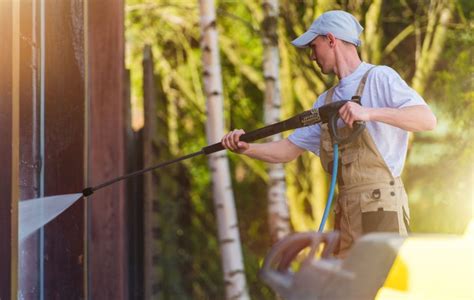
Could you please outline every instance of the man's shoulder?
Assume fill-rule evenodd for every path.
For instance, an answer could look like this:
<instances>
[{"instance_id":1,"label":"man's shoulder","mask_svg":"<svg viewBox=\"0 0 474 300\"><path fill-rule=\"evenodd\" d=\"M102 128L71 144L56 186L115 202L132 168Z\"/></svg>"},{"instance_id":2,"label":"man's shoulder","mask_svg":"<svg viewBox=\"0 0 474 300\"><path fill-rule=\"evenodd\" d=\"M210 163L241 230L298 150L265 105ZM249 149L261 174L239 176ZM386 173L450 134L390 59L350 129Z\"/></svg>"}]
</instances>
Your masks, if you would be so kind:
<instances>
[{"instance_id":1,"label":"man's shoulder","mask_svg":"<svg viewBox=\"0 0 474 300\"><path fill-rule=\"evenodd\" d=\"M368 80L384 81L388 80L389 81L395 79L401 78L397 71L390 67L385 65L371 65L373 66L370 72Z\"/></svg>"},{"instance_id":2,"label":"man's shoulder","mask_svg":"<svg viewBox=\"0 0 474 300\"><path fill-rule=\"evenodd\" d=\"M315 102L313 104L313 108L318 108L323 105L324 105L324 102L326 97L329 90L329 89L323 92L323 93L319 95Z\"/></svg>"}]
</instances>

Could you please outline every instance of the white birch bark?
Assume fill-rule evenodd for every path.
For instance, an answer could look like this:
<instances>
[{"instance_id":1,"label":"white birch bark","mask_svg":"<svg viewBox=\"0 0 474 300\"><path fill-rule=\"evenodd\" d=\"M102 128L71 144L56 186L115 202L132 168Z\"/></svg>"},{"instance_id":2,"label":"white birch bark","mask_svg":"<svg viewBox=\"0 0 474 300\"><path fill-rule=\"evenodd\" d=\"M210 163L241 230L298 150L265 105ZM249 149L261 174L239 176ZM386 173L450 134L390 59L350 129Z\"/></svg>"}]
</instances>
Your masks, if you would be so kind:
<instances>
[{"instance_id":1,"label":"white birch bark","mask_svg":"<svg viewBox=\"0 0 474 300\"><path fill-rule=\"evenodd\" d=\"M264 53L263 54L263 68L265 84L264 120L266 125L280 121L280 111L281 103L279 73L279 67L280 61L278 43L278 17L279 11L278 4L278 0L264 0L262 5L263 7L264 17L262 25L262 35ZM268 200L268 223L272 240L274 243L290 233L289 214L286 192L285 171L283 164L270 164L268 168L269 179ZM281 140L282 134L271 136L270 141Z\"/></svg>"},{"instance_id":2,"label":"white birch bark","mask_svg":"<svg viewBox=\"0 0 474 300\"><path fill-rule=\"evenodd\" d=\"M225 151L209 155L209 163L212 174L214 203L217 220L219 241L222 265L226 287L226 299L249 299L246 281L237 219L227 156ZM218 44L218 34L216 26L215 8L213 0L200 0L200 11L201 15L200 22L202 37L201 43L204 83L208 118L206 123L207 139L209 145L218 142L224 134L222 82Z\"/></svg>"}]
</instances>

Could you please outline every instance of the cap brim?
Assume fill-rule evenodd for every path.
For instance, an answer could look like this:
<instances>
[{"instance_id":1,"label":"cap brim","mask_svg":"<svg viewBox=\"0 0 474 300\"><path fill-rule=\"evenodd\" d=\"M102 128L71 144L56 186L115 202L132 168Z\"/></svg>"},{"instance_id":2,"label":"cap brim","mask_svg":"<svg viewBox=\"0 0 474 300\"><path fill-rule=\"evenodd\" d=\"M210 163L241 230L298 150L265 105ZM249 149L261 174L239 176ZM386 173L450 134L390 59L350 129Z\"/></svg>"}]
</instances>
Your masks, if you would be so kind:
<instances>
[{"instance_id":1,"label":"cap brim","mask_svg":"<svg viewBox=\"0 0 474 300\"><path fill-rule=\"evenodd\" d=\"M308 31L306 31L306 32L291 42L291 44L299 48L307 48L312 41L318 36L318 34Z\"/></svg>"}]
</instances>

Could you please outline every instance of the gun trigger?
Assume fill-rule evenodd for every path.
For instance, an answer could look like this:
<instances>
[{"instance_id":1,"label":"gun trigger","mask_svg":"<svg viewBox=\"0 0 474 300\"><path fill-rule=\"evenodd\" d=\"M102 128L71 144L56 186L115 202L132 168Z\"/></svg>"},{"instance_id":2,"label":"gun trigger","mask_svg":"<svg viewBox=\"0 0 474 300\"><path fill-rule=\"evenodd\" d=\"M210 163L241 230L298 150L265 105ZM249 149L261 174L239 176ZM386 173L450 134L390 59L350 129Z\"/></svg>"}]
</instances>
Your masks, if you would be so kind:
<instances>
[{"instance_id":1,"label":"gun trigger","mask_svg":"<svg viewBox=\"0 0 474 300\"><path fill-rule=\"evenodd\" d=\"M352 101L360 105L361 103L361 96L355 95L353 97L352 95L351 101Z\"/></svg>"}]
</instances>

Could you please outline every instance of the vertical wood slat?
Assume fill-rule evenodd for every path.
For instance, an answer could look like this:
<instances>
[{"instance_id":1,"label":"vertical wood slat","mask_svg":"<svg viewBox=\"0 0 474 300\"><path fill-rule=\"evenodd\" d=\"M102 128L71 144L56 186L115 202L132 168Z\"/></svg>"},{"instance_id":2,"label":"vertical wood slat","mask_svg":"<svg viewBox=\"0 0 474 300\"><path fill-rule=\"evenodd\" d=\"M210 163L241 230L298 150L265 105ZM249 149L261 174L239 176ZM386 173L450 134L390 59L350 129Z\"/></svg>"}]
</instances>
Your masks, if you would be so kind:
<instances>
[{"instance_id":1,"label":"vertical wood slat","mask_svg":"<svg viewBox=\"0 0 474 300\"><path fill-rule=\"evenodd\" d=\"M20 31L21 35L20 44L20 95L19 99L20 109L20 170L19 177L21 180L19 201L39 197L40 152L39 154L39 116L38 75L39 71L38 58L39 51L38 30L38 5L34 0L20 1ZM21 243L19 251L19 294L26 299L37 299L39 296L39 274L38 270L39 262L39 253L38 249L39 241L39 233L33 234Z\"/></svg>"},{"instance_id":2,"label":"vertical wood slat","mask_svg":"<svg viewBox=\"0 0 474 300\"><path fill-rule=\"evenodd\" d=\"M83 5L78 1L48 0L44 7L44 13L41 17L44 22L44 40L41 44L41 52L44 57L44 63L41 67L44 72L41 84L44 89L44 113L42 117L44 121L44 192L46 196L79 192L84 186L83 166L84 152L84 117L85 111L84 56ZM44 274L39 274L44 280L44 286L40 287L45 299L75 299L84 298L84 249L84 201L80 200L44 227L44 258Z\"/></svg>"},{"instance_id":3,"label":"vertical wood slat","mask_svg":"<svg viewBox=\"0 0 474 300\"><path fill-rule=\"evenodd\" d=\"M106 0L102 1L88 0L87 31L88 50L87 54L88 66L88 95L90 107L89 168L89 185L94 185L125 173L124 155L123 114L124 42L123 32L124 26L123 20L124 5L122 0ZM90 222L89 257L90 298L95 299L127 299L128 295L127 263L125 183L121 182L96 192L89 200Z\"/></svg>"},{"instance_id":4,"label":"vertical wood slat","mask_svg":"<svg viewBox=\"0 0 474 300\"><path fill-rule=\"evenodd\" d=\"M126 209L127 213L128 255L128 261L129 269L128 273L129 291L129 299L133 300L144 299L144 275L143 271L144 267L143 258L143 207L142 176L130 178L126 183L127 193L127 198ZM131 92L130 71L125 69L124 88L124 119L125 129L124 127L125 148L126 174L143 168L142 161L142 155L141 140L139 134L134 132L132 128L131 103Z\"/></svg>"},{"instance_id":5,"label":"vertical wood slat","mask_svg":"<svg viewBox=\"0 0 474 300\"><path fill-rule=\"evenodd\" d=\"M157 256L155 260L157 248L155 244L158 237L153 234L156 232L157 226L154 216L155 214L154 210L156 193L153 180L153 173L149 172L143 175L144 201L144 228L145 256L144 261L145 275L145 299L151 299L157 296L158 292ZM153 61L151 47L147 45L144 49L143 54L143 80L144 112L143 145L143 166L151 166L155 164L153 148L153 138L156 128L156 94L154 82Z\"/></svg>"},{"instance_id":6,"label":"vertical wood slat","mask_svg":"<svg viewBox=\"0 0 474 300\"><path fill-rule=\"evenodd\" d=\"M13 3L9 1L0 1L0 27L2 30L2 43L0 43L0 64L2 67L0 70L0 135L2 138L0 144L0 164L3 168L0 171L0 240L5 242L0 243L0 299L16 299L17 281L17 265L18 261L17 252L18 235L17 234L17 194L18 178L14 178L16 171L13 169L18 166L18 161L17 156L13 153L19 149L15 144L15 130L16 112L14 94L14 72L13 67L18 61L14 59L12 46L14 41L13 14L15 14Z\"/></svg>"},{"instance_id":7,"label":"vertical wood slat","mask_svg":"<svg viewBox=\"0 0 474 300\"><path fill-rule=\"evenodd\" d=\"M12 254L11 265L11 285L10 285L12 293L11 298L15 300L18 287L18 211L19 189L19 162L20 116L19 106L20 88L20 3L13 0L12 15L13 22L12 43L12 127L12 135L11 146L12 150L11 173L12 182L11 191L11 237L10 241Z\"/></svg>"}]
</instances>

